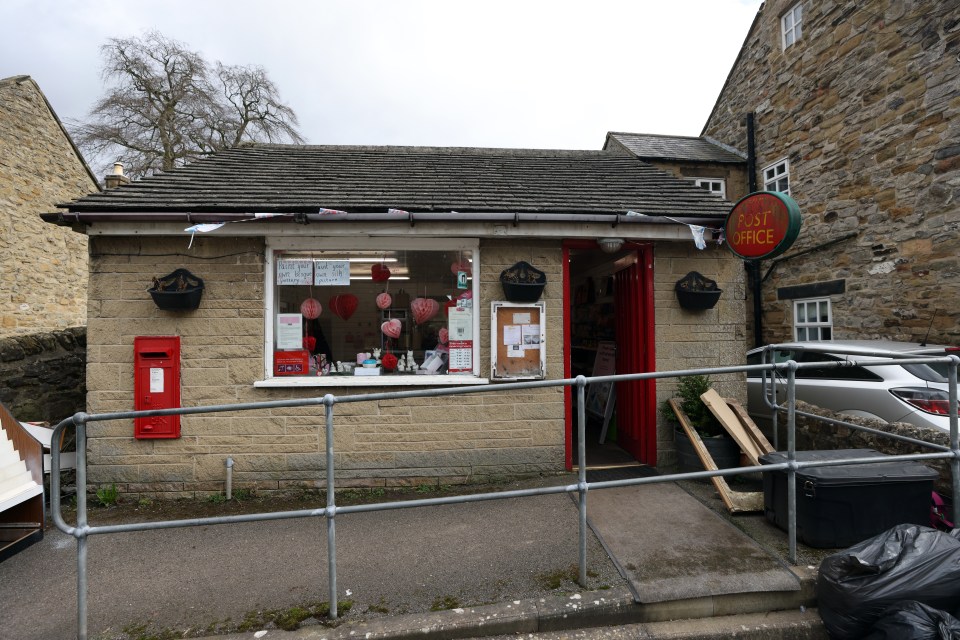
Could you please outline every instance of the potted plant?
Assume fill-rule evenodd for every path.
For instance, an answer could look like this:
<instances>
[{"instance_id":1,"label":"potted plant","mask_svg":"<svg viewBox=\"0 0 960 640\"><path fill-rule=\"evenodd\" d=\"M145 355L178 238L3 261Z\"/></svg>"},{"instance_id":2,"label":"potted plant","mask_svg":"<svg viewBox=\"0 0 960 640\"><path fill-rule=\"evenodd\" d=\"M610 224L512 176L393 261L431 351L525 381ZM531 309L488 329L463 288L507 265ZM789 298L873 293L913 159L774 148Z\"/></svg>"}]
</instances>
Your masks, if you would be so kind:
<instances>
[{"instance_id":1,"label":"potted plant","mask_svg":"<svg viewBox=\"0 0 960 640\"><path fill-rule=\"evenodd\" d=\"M701 395L712 387L712 381L706 374L680 377L677 388L678 408L691 427L697 432L718 468L731 468L740 465L740 448L701 399ZM701 471L704 467L686 433L678 423L674 427L676 449L680 471ZM676 412L672 406L670 413Z\"/></svg>"},{"instance_id":2,"label":"potted plant","mask_svg":"<svg viewBox=\"0 0 960 640\"><path fill-rule=\"evenodd\" d=\"M714 280L710 279L695 271L692 271L676 282L675 287L676 296L681 307L690 310L706 310L714 307L722 293Z\"/></svg>"},{"instance_id":3,"label":"potted plant","mask_svg":"<svg viewBox=\"0 0 960 640\"><path fill-rule=\"evenodd\" d=\"M193 310L198 308L202 297L204 286L203 280L185 269L177 269L171 273L161 277L153 279L153 286L148 290L158 308L165 310Z\"/></svg>"},{"instance_id":4,"label":"potted plant","mask_svg":"<svg viewBox=\"0 0 960 640\"><path fill-rule=\"evenodd\" d=\"M524 261L520 261L509 268L501 272L500 279L506 299L511 302L536 302L540 297L546 285L546 274Z\"/></svg>"}]
</instances>

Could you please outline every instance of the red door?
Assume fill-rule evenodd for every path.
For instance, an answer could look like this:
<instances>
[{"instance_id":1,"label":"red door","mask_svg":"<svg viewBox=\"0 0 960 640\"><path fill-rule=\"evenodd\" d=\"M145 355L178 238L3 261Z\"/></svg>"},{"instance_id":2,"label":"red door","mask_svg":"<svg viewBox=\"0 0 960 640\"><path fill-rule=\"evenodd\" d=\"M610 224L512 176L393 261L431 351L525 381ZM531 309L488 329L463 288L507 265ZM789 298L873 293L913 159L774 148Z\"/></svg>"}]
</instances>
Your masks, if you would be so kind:
<instances>
[{"instance_id":1,"label":"red door","mask_svg":"<svg viewBox=\"0 0 960 640\"><path fill-rule=\"evenodd\" d=\"M637 249L630 264L624 265L614 274L615 284L614 304L616 312L617 360L616 373L641 373L655 370L654 327L652 306L653 292L652 280L653 268L649 246ZM616 405L618 444L642 463L656 465L656 396L654 380L617 382Z\"/></svg>"},{"instance_id":2,"label":"red door","mask_svg":"<svg viewBox=\"0 0 960 640\"><path fill-rule=\"evenodd\" d=\"M653 304L653 273L652 250L651 246L639 246L633 255L618 261L615 273L615 291L614 304L617 317L616 333L617 343L616 373L641 373L655 370L655 334ZM654 380L618 383L615 409L617 420L618 444L644 464L656 465L656 393ZM597 248L593 241L568 241L564 246L564 331L566 360L565 365L565 378L571 378L570 356L571 336L570 330L571 300L569 265L571 249ZM566 396L566 468L572 468L576 434L575 417L572 410L572 389L568 389Z\"/></svg>"}]
</instances>

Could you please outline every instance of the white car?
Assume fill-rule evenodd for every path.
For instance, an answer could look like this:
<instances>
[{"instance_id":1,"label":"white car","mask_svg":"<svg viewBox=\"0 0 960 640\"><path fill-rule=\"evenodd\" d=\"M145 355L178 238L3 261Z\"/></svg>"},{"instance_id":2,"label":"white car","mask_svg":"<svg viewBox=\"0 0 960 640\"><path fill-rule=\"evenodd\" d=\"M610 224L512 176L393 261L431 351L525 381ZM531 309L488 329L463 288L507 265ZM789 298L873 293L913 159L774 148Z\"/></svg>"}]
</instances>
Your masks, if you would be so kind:
<instances>
[{"instance_id":1,"label":"white car","mask_svg":"<svg viewBox=\"0 0 960 640\"><path fill-rule=\"evenodd\" d=\"M877 419L887 422L900 422L949 430L948 367L946 363L926 364L895 364L873 367L857 366L798 369L796 375L796 399L845 415ZM929 356L960 355L960 348L934 345L877 340L834 340L828 341L783 343L769 352L767 362L783 362L791 360L801 363L851 360L861 362L891 360L905 356ZM747 375L748 411L754 421L764 426L771 425L771 410L763 398L762 372L752 371ZM781 406L786 404L785 372L778 375L777 400ZM763 347L747 352L748 364L763 364ZM767 379L768 394L771 387L769 373Z\"/></svg>"}]
</instances>

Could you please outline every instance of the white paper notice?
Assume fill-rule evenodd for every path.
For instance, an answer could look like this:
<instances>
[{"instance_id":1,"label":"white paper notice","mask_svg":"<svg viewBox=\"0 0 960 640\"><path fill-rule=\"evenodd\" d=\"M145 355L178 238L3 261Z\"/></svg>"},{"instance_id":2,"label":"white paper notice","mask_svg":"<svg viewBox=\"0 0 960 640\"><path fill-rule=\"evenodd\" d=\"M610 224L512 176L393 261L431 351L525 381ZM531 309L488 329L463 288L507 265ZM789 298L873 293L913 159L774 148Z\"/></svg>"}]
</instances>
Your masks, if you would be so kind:
<instances>
[{"instance_id":1,"label":"white paper notice","mask_svg":"<svg viewBox=\"0 0 960 640\"><path fill-rule=\"evenodd\" d=\"M521 325L504 325L503 330L503 344L508 346L513 345L521 345L522 343Z\"/></svg>"},{"instance_id":2,"label":"white paper notice","mask_svg":"<svg viewBox=\"0 0 960 640\"><path fill-rule=\"evenodd\" d=\"M521 326L522 342L525 348L539 349L540 341L540 329L539 325L529 324L525 324Z\"/></svg>"},{"instance_id":3,"label":"white paper notice","mask_svg":"<svg viewBox=\"0 0 960 640\"><path fill-rule=\"evenodd\" d=\"M350 276L349 261L345 260L318 260L314 262L314 279L313 284L319 286L349 286L350 282Z\"/></svg>"},{"instance_id":4,"label":"white paper notice","mask_svg":"<svg viewBox=\"0 0 960 640\"><path fill-rule=\"evenodd\" d=\"M306 259L280 259L277 264L277 285L310 285L313 278L313 261Z\"/></svg>"},{"instance_id":5,"label":"white paper notice","mask_svg":"<svg viewBox=\"0 0 960 640\"><path fill-rule=\"evenodd\" d=\"M513 344L508 346L507 351L507 358L521 358L525 357L525 353L522 345L517 344Z\"/></svg>"},{"instance_id":6,"label":"white paper notice","mask_svg":"<svg viewBox=\"0 0 960 640\"><path fill-rule=\"evenodd\" d=\"M150 368L150 377L149 381L150 393L164 393L164 376L162 368Z\"/></svg>"},{"instance_id":7,"label":"white paper notice","mask_svg":"<svg viewBox=\"0 0 960 640\"><path fill-rule=\"evenodd\" d=\"M450 341L468 341L472 340L473 319L471 309L462 307L454 307L449 310L448 329Z\"/></svg>"},{"instance_id":8,"label":"white paper notice","mask_svg":"<svg viewBox=\"0 0 960 640\"><path fill-rule=\"evenodd\" d=\"M527 324L531 323L531 313L513 313L513 324Z\"/></svg>"},{"instance_id":9,"label":"white paper notice","mask_svg":"<svg viewBox=\"0 0 960 640\"><path fill-rule=\"evenodd\" d=\"M294 350L303 348L303 318L301 314L277 314L277 337L276 342L278 350Z\"/></svg>"}]
</instances>

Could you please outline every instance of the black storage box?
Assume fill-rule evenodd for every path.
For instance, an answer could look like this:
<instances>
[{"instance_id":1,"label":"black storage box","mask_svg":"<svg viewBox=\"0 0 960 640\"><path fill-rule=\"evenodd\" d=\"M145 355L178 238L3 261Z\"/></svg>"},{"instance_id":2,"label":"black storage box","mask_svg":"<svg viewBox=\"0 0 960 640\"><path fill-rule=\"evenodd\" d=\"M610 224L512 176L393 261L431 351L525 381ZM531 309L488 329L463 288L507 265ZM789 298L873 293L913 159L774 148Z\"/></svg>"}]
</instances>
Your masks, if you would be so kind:
<instances>
[{"instance_id":1,"label":"black storage box","mask_svg":"<svg viewBox=\"0 0 960 640\"><path fill-rule=\"evenodd\" d=\"M872 537L898 524L907 523L929 526L933 485L937 472L915 461L894 461L863 464L806 468L798 470L796 476L797 539L809 546L819 548L843 548ZM766 518L784 531L788 529L787 494L787 471L763 473L764 503ZM797 451L796 458L801 462L873 457L884 458L884 454L872 449L850 449L846 450ZM762 465L787 462L787 452L773 452L759 457Z\"/></svg>"}]
</instances>

